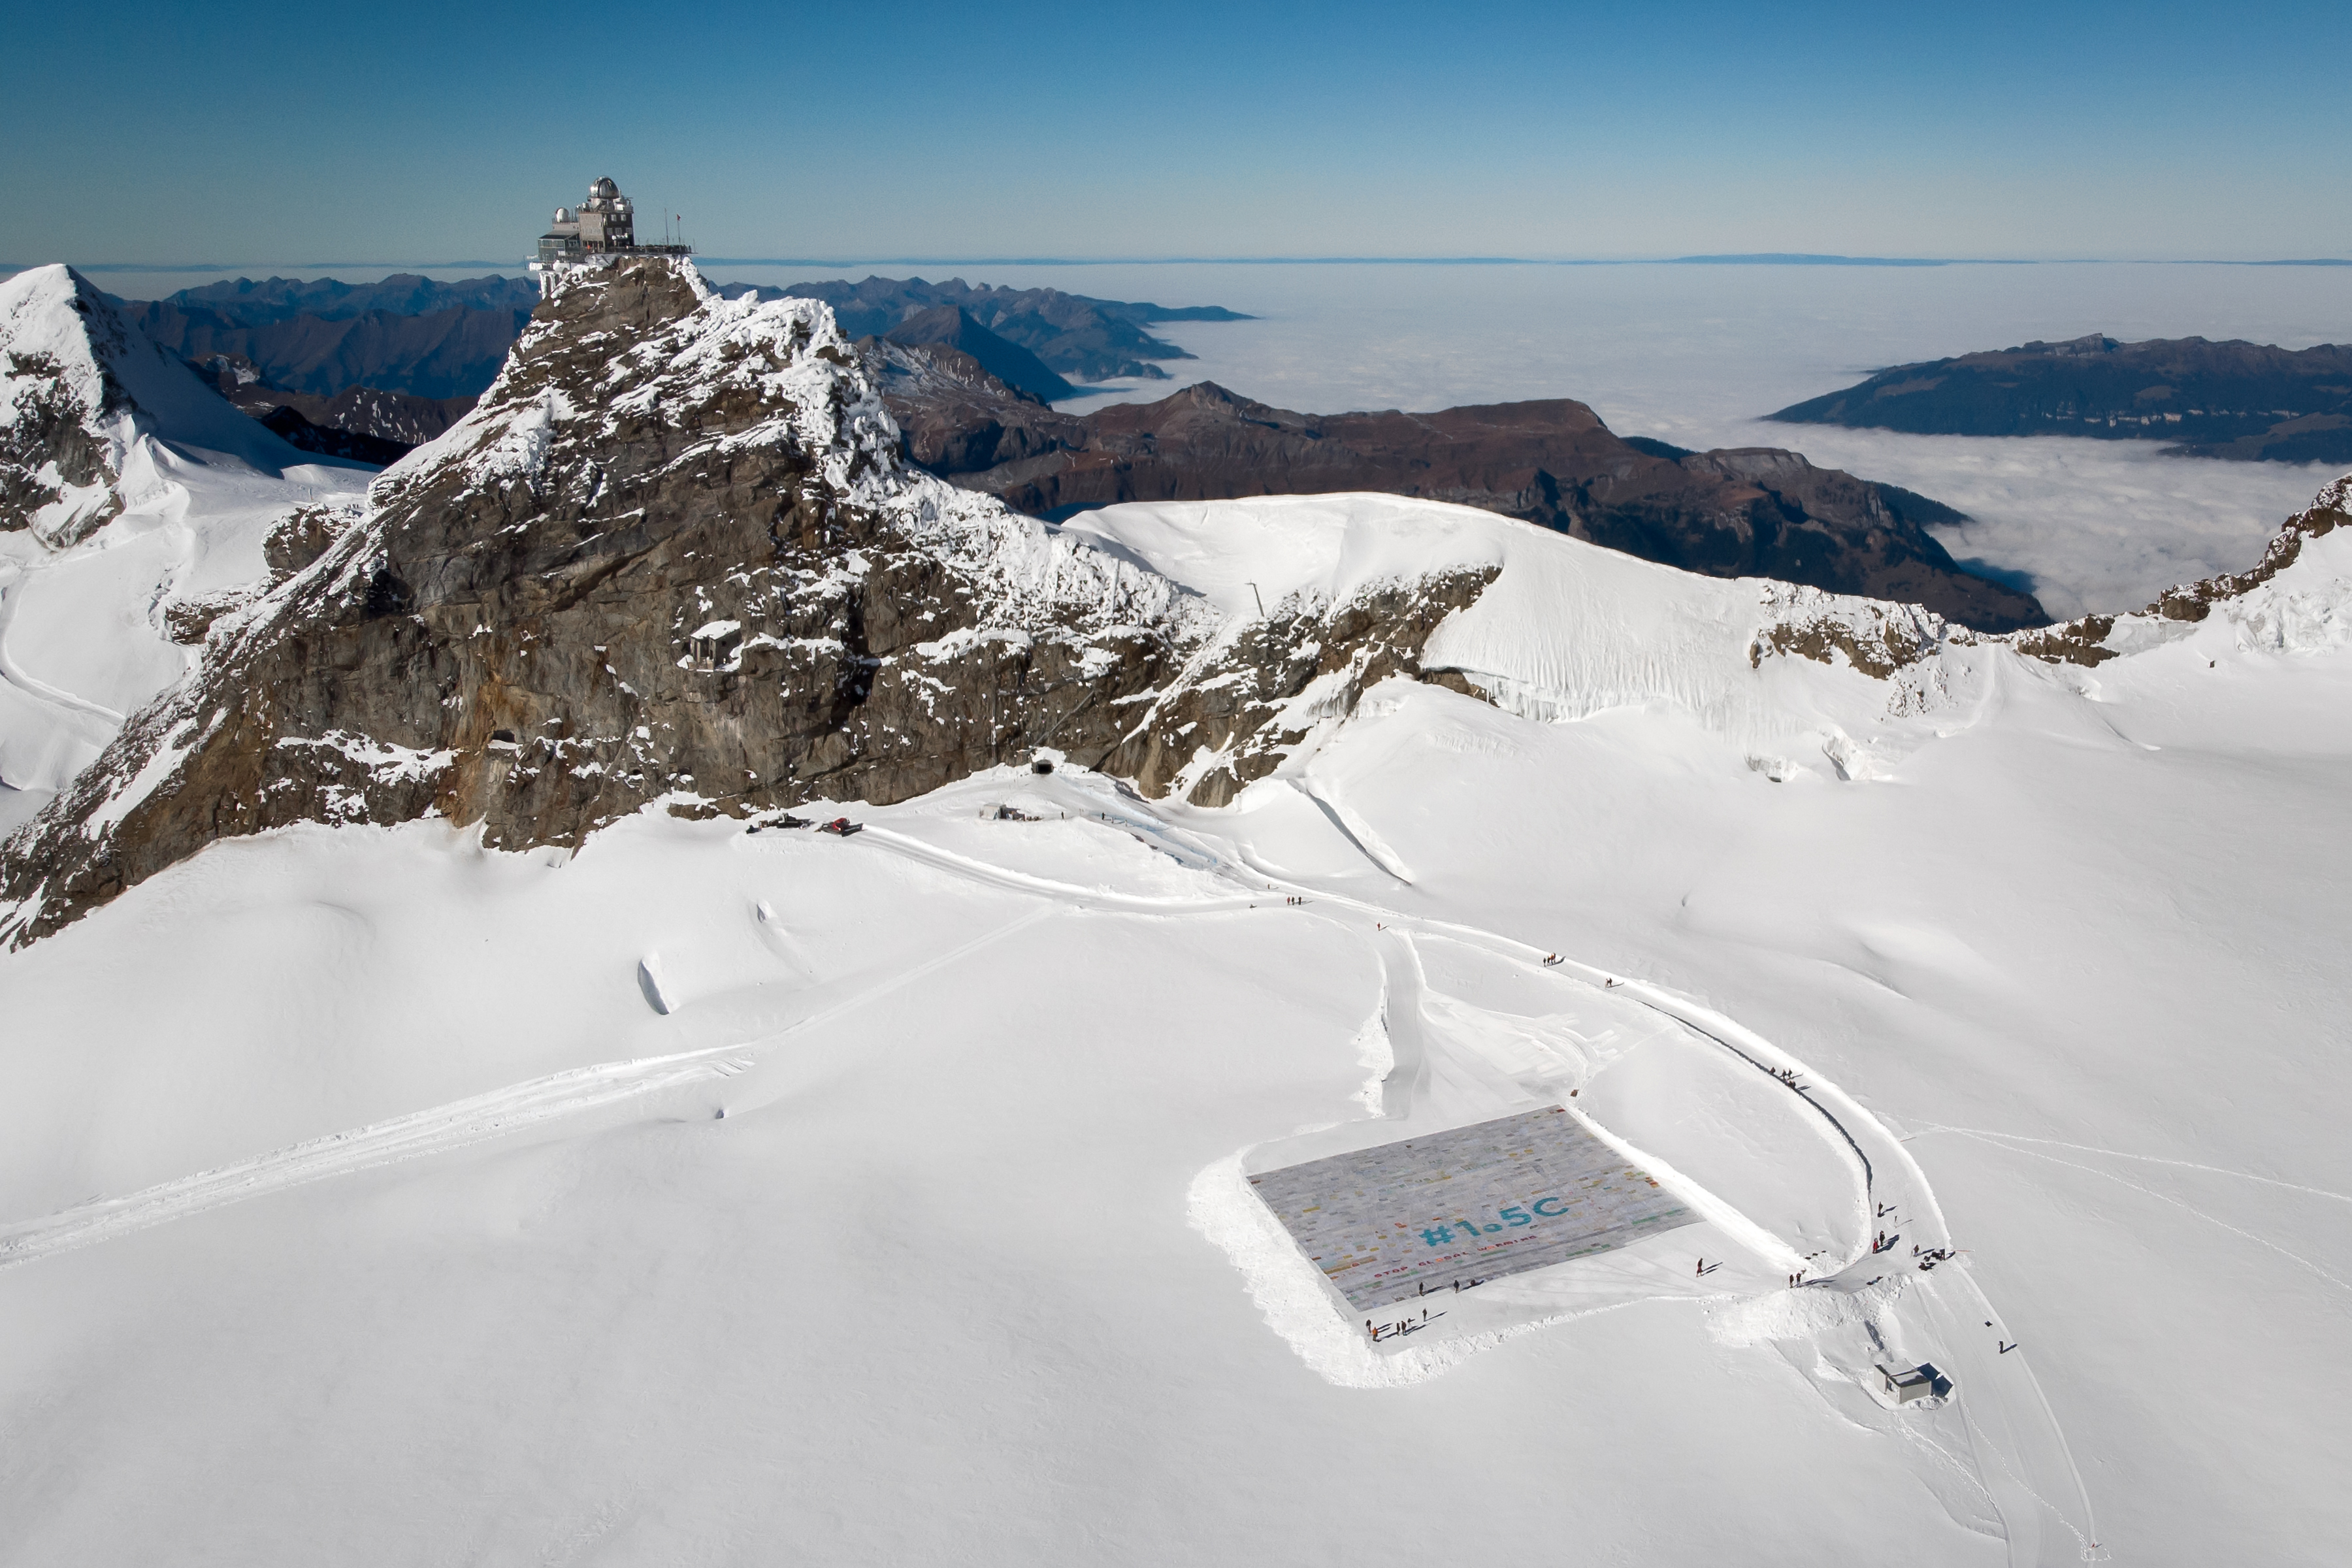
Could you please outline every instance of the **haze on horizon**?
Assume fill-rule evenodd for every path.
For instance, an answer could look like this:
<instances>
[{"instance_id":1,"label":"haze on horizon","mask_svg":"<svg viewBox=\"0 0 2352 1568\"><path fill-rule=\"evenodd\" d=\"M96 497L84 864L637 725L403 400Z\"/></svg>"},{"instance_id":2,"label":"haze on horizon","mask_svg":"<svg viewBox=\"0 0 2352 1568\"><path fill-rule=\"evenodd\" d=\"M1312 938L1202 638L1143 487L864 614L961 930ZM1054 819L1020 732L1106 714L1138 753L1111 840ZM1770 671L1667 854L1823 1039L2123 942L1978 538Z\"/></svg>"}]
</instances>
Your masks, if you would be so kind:
<instances>
[{"instance_id":1,"label":"haze on horizon","mask_svg":"<svg viewBox=\"0 0 2352 1568\"><path fill-rule=\"evenodd\" d=\"M1179 14L1046 4L865 12L821 6L420 5L387 13L128 3L100 30L66 8L20 9L10 28L22 71L1 107L0 262L93 264L519 258L549 209L609 172L653 215L677 211L705 254L739 257L1633 257L1778 250L1889 256L2254 259L2352 255L2351 137L2341 77L2352 12L2324 5L2035 6L1998 5L1907 17L1861 5L1622 6L1498 5L1467 16L1427 6L1199 6Z\"/></svg>"}]
</instances>

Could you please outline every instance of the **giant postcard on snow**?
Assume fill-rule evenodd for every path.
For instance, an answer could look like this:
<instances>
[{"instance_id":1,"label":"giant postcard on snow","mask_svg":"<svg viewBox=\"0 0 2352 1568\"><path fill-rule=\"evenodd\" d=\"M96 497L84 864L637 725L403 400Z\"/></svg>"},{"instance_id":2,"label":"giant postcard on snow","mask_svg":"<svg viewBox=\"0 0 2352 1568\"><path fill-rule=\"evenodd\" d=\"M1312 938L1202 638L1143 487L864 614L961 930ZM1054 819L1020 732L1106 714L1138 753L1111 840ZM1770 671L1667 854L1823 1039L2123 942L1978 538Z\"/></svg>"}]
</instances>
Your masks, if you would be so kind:
<instances>
[{"instance_id":1,"label":"giant postcard on snow","mask_svg":"<svg viewBox=\"0 0 2352 1568\"><path fill-rule=\"evenodd\" d=\"M1612 1249L1697 1218L1659 1184L1593 1136L1563 1109L1554 1107L1324 1158L1250 1177L1254 1188L1306 1253L1359 1310Z\"/></svg>"}]
</instances>

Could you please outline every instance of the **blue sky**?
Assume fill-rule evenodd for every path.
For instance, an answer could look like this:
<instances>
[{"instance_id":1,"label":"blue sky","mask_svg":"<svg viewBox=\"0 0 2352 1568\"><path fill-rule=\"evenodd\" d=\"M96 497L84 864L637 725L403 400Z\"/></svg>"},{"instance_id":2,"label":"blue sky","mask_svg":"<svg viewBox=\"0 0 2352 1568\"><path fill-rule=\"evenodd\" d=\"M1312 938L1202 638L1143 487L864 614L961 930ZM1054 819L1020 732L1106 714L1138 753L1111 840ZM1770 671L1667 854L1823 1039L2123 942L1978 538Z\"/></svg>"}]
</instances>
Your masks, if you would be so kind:
<instances>
[{"instance_id":1,"label":"blue sky","mask_svg":"<svg viewBox=\"0 0 2352 1568\"><path fill-rule=\"evenodd\" d=\"M697 247L713 256L814 258L1474 256L1601 258L1792 250L1910 256L2246 258L2352 255L2352 5L417 5L389 8L117 3L100 11L11 0L9 92L0 98L0 261L297 263L520 258L551 208L608 172L646 205L681 211Z\"/></svg>"}]
</instances>

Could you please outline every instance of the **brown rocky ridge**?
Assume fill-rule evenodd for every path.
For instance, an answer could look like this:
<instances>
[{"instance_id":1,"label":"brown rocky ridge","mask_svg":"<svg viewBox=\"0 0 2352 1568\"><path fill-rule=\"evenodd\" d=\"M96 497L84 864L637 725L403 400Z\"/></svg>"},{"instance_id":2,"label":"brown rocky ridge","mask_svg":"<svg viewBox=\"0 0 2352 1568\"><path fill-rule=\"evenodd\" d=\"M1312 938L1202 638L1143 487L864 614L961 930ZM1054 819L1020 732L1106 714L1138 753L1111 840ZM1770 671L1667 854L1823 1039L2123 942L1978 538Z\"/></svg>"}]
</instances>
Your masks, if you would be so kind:
<instances>
[{"instance_id":1,"label":"brown rocky ridge","mask_svg":"<svg viewBox=\"0 0 2352 1568\"><path fill-rule=\"evenodd\" d=\"M1475 506L1660 563L1717 577L1760 576L1919 605L1986 633L2048 624L2050 618L2032 595L1963 571L1925 527L1963 515L1899 488L1812 466L1800 454L1769 447L1697 452L1619 438L1586 405L1563 399L1454 408L1428 415L1390 411L1316 416L1269 406L1203 382L1151 405L1117 405L1080 417L966 374L927 378L903 369L883 384L908 458L961 486L999 497L1019 510L1051 519L1116 501L1227 499L1260 495L1379 491Z\"/></svg>"}]
</instances>

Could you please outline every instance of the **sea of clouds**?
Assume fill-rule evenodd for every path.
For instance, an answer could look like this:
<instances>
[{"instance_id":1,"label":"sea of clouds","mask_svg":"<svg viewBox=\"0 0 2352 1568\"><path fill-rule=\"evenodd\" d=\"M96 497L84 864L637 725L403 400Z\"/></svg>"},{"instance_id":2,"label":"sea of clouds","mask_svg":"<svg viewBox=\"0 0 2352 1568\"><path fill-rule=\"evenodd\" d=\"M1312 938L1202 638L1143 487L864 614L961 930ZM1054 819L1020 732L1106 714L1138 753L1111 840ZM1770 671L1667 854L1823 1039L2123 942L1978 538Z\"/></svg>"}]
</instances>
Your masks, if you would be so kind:
<instances>
[{"instance_id":1,"label":"sea of clouds","mask_svg":"<svg viewBox=\"0 0 2352 1568\"><path fill-rule=\"evenodd\" d=\"M1816 462L1903 485L1968 512L1974 521L1941 532L1956 557L2032 588L2054 616L2139 607L2168 585L2251 565L2284 518L2307 502L2335 468L2164 458L2154 442L1927 437L1767 423L1759 415L1853 383L1888 364L2099 331L2122 340L2199 335L2302 347L2352 339L2352 268L2110 262L1885 268L1769 265L1247 263L911 263L901 260L826 265L706 264L714 279L774 283L876 273L1063 289L1098 298L1227 306L1260 319L1233 323L1169 323L1155 329L1198 357L1165 365L1173 379L1118 384L1065 407L1153 399L1203 378L1276 405L1319 413L1570 396L1591 405L1619 434L1653 436L1687 447L1774 446L1799 449ZM204 276L101 277L101 287L138 298L207 280ZM331 269L355 280L386 269ZM419 269L452 277L486 269ZM277 269L315 277L318 267Z\"/></svg>"},{"instance_id":2,"label":"sea of clouds","mask_svg":"<svg viewBox=\"0 0 2352 1568\"><path fill-rule=\"evenodd\" d=\"M942 276L1168 304L1221 304L1262 318L1239 323L1171 323L1156 330L1199 357L1168 364L1173 381L1122 384L1067 407L1155 398L1201 378L1279 406L1322 412L1569 396L1589 403L1621 434L1653 436L1687 447L1776 446L1798 448L1818 463L1906 486L1970 514L1972 523L1941 531L1955 556L2030 586L2054 616L2139 607L2168 585L2250 565L2281 522L2335 475L2332 468L2163 458L2157 444L2081 439L1935 437L1769 423L1758 416L1843 385L1892 363L2101 331L2123 340L2199 335L2298 346L2352 338L2352 268L2109 263L1880 268L1767 265L1137 264L919 267L877 264L834 273ZM790 268L730 271L780 282Z\"/></svg>"},{"instance_id":3,"label":"sea of clouds","mask_svg":"<svg viewBox=\"0 0 2352 1568\"><path fill-rule=\"evenodd\" d=\"M2158 444L2055 437L1965 438L1771 424L1758 416L1852 383L1888 364L2099 331L2122 340L2198 335L2299 346L2352 339L2352 268L2075 263L1895 268L1759 265L1198 265L990 269L987 279L1049 285L1099 297L1222 304L1264 318L1243 323L1174 323L1157 330L1200 357L1167 365L1177 381L1129 385L1073 406L1161 396L1177 384L1205 378L1276 405L1322 412L1570 396L1591 404L1620 434L1654 436L1685 447L1775 446L1797 448L1820 464L1903 485L1969 512L1972 523L1941 531L1956 557L2025 581L2054 616L2139 607L2169 584L2251 565L2284 518L2306 503L2335 468L2161 457Z\"/></svg>"}]
</instances>

